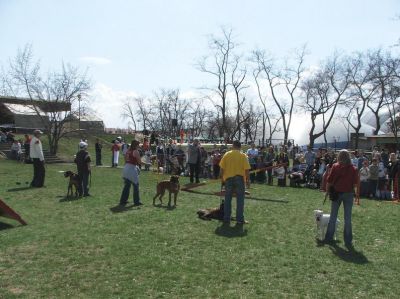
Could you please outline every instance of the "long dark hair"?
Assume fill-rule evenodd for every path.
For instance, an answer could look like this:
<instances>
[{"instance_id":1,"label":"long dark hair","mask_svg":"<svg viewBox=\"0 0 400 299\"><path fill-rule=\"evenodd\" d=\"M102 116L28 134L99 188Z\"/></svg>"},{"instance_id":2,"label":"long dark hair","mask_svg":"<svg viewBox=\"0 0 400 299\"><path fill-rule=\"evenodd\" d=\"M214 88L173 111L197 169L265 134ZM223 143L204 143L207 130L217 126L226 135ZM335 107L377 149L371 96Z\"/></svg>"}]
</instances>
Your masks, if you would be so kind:
<instances>
[{"instance_id":1,"label":"long dark hair","mask_svg":"<svg viewBox=\"0 0 400 299\"><path fill-rule=\"evenodd\" d=\"M130 147L132 151L133 150L137 149L137 148L139 145L139 141L135 140L132 140Z\"/></svg>"}]
</instances>

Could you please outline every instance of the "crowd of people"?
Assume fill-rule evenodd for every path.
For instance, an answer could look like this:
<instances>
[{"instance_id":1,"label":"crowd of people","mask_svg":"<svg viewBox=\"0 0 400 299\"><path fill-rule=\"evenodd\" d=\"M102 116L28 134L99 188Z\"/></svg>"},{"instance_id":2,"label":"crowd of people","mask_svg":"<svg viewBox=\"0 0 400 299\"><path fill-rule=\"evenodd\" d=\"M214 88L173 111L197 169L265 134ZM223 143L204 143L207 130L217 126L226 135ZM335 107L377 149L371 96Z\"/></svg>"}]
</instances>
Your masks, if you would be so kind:
<instances>
[{"instance_id":1,"label":"crowd of people","mask_svg":"<svg viewBox=\"0 0 400 299\"><path fill-rule=\"evenodd\" d=\"M255 183L273 185L276 179L276 185L283 187L304 187L326 191L326 178L332 166L337 160L337 153L331 149L321 148L313 149L309 146L304 152L300 149L290 148L284 145L274 146L257 146L253 143L245 152L252 171L250 173L250 182ZM220 177L220 161L228 149L226 144L216 144L207 148L201 145L199 140L195 139L184 149L182 145L170 139L166 142L161 140L156 144L151 144L146 137L143 142L137 149L140 155L144 170L148 172L152 167L155 171L167 174L173 174L190 177L190 182L198 183L202 179L216 179ZM361 196L379 199L392 199L397 191L397 183L394 179L398 171L398 156L395 152L389 154L385 148L379 149L376 147L368 154L362 150L350 152L351 160L359 175ZM111 151L112 167L118 166L119 152L124 157L130 146L119 137L112 141ZM97 139L96 146L96 165L101 165L101 155L102 145Z\"/></svg>"},{"instance_id":2,"label":"crowd of people","mask_svg":"<svg viewBox=\"0 0 400 299\"><path fill-rule=\"evenodd\" d=\"M332 200L331 216L324 242L332 242L339 207L343 202L345 214L344 237L346 247L352 248L351 212L355 193L361 196L379 199L393 199L398 200L400 163L398 153L389 153L383 148L374 147L373 151L368 155L363 151L353 151L341 150L338 154L334 151L323 148L314 150L310 147L304 152L282 145L264 147L253 144L246 150L242 150L240 141L234 141L232 147L228 149L227 145L214 145L207 149L201 145L198 139L194 139L184 150L181 144L177 144L170 138L166 144L162 140L153 145L145 137L142 144L135 140L129 145L120 136L111 142L111 167L118 167L120 151L125 161L122 173L124 184L120 199L120 207L127 204L131 187L133 185L133 206L141 206L139 187L139 174L143 165L145 171L152 169L166 174L184 175L189 177L191 183L200 183L201 178L220 179L225 188L224 222L229 223L231 219L231 202L233 194L236 193L236 220L238 224L248 223L244 218L244 202L245 186L254 183L273 185L276 177L278 187L286 187L288 179L290 187L305 187L338 193L337 200ZM31 187L40 187L44 186L45 172L43 150L40 138L43 133L39 130L34 130L32 138L26 134L24 142L17 140L10 134L2 134L11 145L11 155L17 159L22 151L22 144L24 144L25 155L33 164L34 172ZM91 174L91 158L89 153L87 140L81 139L75 158L80 183L78 190L80 196L89 196L89 178ZM96 165L101 166L103 144L98 138L95 145Z\"/></svg>"}]
</instances>

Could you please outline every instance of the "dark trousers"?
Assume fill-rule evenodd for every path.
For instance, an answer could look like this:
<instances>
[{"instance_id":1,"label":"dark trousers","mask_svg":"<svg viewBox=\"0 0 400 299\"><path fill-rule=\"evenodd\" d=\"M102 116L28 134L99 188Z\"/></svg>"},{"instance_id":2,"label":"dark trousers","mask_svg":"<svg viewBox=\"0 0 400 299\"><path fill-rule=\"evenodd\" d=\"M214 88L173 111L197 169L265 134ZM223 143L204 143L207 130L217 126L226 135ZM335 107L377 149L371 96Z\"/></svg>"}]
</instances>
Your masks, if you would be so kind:
<instances>
[{"instance_id":1,"label":"dark trousers","mask_svg":"<svg viewBox=\"0 0 400 299\"><path fill-rule=\"evenodd\" d=\"M88 186L89 182L89 172L83 172L79 173L78 171L79 181L80 179L80 184L78 190L79 195L82 196L82 195L85 196L89 195L89 190Z\"/></svg>"},{"instance_id":2,"label":"dark trousers","mask_svg":"<svg viewBox=\"0 0 400 299\"><path fill-rule=\"evenodd\" d=\"M218 164L214 164L216 165L213 165L213 173L214 179L218 179L220 174L220 166Z\"/></svg>"},{"instance_id":3,"label":"dark trousers","mask_svg":"<svg viewBox=\"0 0 400 299\"><path fill-rule=\"evenodd\" d=\"M102 157L101 155L101 151L96 151L96 165L98 166L102 165L101 161Z\"/></svg>"},{"instance_id":4,"label":"dark trousers","mask_svg":"<svg viewBox=\"0 0 400 299\"><path fill-rule=\"evenodd\" d=\"M189 163L190 175L190 182L193 183L195 176L196 182L196 183L200 183L199 178L200 167L199 163L193 164Z\"/></svg>"},{"instance_id":5,"label":"dark trousers","mask_svg":"<svg viewBox=\"0 0 400 299\"><path fill-rule=\"evenodd\" d=\"M120 203L121 205L125 205L128 201L130 190L131 185L133 185L133 202L134 204L138 204L140 203L139 190L139 184L135 184L129 180L124 178L124 185L122 193L120 199Z\"/></svg>"},{"instance_id":6,"label":"dark trousers","mask_svg":"<svg viewBox=\"0 0 400 299\"><path fill-rule=\"evenodd\" d=\"M31 186L34 187L43 187L45 178L45 172L44 161L40 161L40 159L38 158L33 158L33 164L34 172L33 179L31 183Z\"/></svg>"},{"instance_id":7,"label":"dark trousers","mask_svg":"<svg viewBox=\"0 0 400 299\"><path fill-rule=\"evenodd\" d=\"M268 177L268 184L271 185L273 184L273 173L272 169L268 169L267 171Z\"/></svg>"},{"instance_id":8,"label":"dark trousers","mask_svg":"<svg viewBox=\"0 0 400 299\"><path fill-rule=\"evenodd\" d=\"M256 175L257 174L253 172L251 173L250 174L250 179L251 183L254 183ZM255 164L251 164L251 170L255 170L256 169L256 165Z\"/></svg>"}]
</instances>

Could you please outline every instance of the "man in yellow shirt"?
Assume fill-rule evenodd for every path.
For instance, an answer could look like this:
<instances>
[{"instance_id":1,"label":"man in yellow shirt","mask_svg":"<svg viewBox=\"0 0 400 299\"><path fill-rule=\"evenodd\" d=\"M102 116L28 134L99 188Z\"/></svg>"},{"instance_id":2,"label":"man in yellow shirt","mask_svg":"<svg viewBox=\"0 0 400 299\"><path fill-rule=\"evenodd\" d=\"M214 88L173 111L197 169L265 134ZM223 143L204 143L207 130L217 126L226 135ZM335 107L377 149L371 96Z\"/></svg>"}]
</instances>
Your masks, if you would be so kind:
<instances>
[{"instance_id":1,"label":"man in yellow shirt","mask_svg":"<svg viewBox=\"0 0 400 299\"><path fill-rule=\"evenodd\" d=\"M244 224L249 222L244 220L244 208L245 186L245 182L248 187L250 183L249 178L249 172L250 168L247 155L241 152L241 143L237 140L233 142L233 148L224 155L219 164L221 171L220 176L225 186L224 216L224 222L229 224L231 216L231 205L232 195L235 190L236 194L237 200L236 217L237 224Z\"/></svg>"}]
</instances>

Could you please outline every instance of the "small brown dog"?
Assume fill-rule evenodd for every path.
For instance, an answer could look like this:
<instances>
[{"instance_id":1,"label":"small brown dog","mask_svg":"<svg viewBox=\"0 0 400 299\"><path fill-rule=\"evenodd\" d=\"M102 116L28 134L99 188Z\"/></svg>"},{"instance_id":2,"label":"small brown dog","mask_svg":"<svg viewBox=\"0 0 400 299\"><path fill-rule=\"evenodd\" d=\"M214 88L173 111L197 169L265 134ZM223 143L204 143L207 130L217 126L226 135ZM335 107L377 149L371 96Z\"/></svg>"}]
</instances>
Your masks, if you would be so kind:
<instances>
[{"instance_id":1,"label":"small brown dog","mask_svg":"<svg viewBox=\"0 0 400 299\"><path fill-rule=\"evenodd\" d=\"M72 196L73 194L73 185L75 188L75 197L77 197L80 184L80 180L78 175L71 171L67 171L65 172L64 173L64 177L69 177L69 181L67 193L67 197Z\"/></svg>"},{"instance_id":2,"label":"small brown dog","mask_svg":"<svg viewBox=\"0 0 400 299\"><path fill-rule=\"evenodd\" d=\"M162 181L157 184L157 192L153 199L153 205L155 205L155 201L158 196L161 203L162 205L162 198L164 195L166 190L170 191L169 192L169 199L168 206L171 206L171 195L173 192L174 196L174 206L178 205L177 204L177 196L179 192L180 188L179 180L179 176L175 175L172 175L169 180Z\"/></svg>"}]
</instances>

